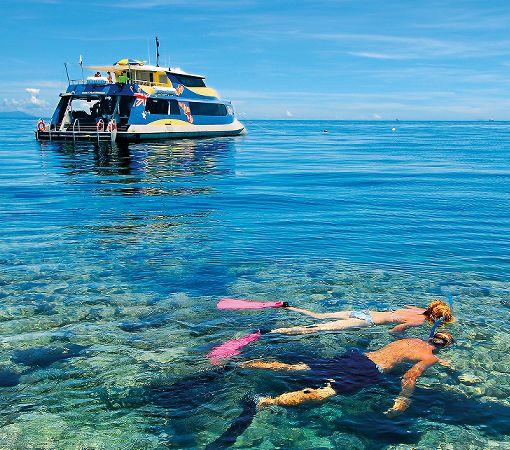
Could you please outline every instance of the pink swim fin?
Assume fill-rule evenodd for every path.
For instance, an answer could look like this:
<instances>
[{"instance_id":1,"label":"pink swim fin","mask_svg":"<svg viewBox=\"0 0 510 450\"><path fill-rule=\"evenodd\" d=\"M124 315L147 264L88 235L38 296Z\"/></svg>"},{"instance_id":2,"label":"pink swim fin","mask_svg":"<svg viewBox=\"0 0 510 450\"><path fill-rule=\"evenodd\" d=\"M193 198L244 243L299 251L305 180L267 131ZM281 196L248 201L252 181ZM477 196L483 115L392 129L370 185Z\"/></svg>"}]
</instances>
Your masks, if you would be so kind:
<instances>
[{"instance_id":1,"label":"pink swim fin","mask_svg":"<svg viewBox=\"0 0 510 450\"><path fill-rule=\"evenodd\" d=\"M217 308L222 310L227 309L253 309L274 308L287 307L289 306L287 302L278 301L268 302L263 302L246 300L240 299L227 298L223 298L217 303Z\"/></svg>"},{"instance_id":2,"label":"pink swim fin","mask_svg":"<svg viewBox=\"0 0 510 450\"><path fill-rule=\"evenodd\" d=\"M250 334L238 339L228 341L212 349L207 355L210 360L212 364L219 364L219 359L226 359L236 355L240 354L240 349L252 342L259 339L261 335L261 331L257 329L257 332Z\"/></svg>"}]
</instances>

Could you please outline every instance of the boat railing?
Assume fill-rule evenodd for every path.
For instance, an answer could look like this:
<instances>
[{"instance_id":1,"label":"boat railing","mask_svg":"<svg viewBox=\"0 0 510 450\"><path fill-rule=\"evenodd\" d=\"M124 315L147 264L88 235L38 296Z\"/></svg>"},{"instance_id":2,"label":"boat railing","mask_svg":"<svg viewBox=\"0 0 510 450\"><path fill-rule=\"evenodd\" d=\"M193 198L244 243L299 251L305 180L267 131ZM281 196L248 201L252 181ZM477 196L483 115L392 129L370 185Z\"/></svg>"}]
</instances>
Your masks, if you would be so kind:
<instances>
[{"instance_id":1,"label":"boat railing","mask_svg":"<svg viewBox=\"0 0 510 450\"><path fill-rule=\"evenodd\" d=\"M134 79L130 82L133 84L143 85L148 86L153 86L170 87L167 83L153 82L145 80L140 80Z\"/></svg>"},{"instance_id":2,"label":"boat railing","mask_svg":"<svg viewBox=\"0 0 510 450\"><path fill-rule=\"evenodd\" d=\"M147 86L153 86L170 87L168 83L153 82L145 80L131 79L130 79L129 83L131 84L135 84ZM69 85L84 84L86 84L86 80L80 79L72 79L70 80L69 81ZM118 84L118 82L116 83L108 83L108 85L114 84Z\"/></svg>"}]
</instances>

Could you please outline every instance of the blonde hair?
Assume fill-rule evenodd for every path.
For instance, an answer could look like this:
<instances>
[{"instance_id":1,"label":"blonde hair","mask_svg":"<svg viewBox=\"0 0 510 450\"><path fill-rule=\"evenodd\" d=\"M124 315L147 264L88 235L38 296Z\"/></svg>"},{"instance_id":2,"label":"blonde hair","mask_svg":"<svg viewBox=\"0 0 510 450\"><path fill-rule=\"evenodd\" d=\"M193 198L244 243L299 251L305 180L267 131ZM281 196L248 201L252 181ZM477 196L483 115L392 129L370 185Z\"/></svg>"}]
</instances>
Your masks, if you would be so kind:
<instances>
[{"instance_id":1,"label":"blonde hair","mask_svg":"<svg viewBox=\"0 0 510 450\"><path fill-rule=\"evenodd\" d=\"M433 300L429 305L424 313L428 322L432 324L439 319L444 317L444 323L449 323L453 322L453 315L450 306L444 302L440 300Z\"/></svg>"}]
</instances>

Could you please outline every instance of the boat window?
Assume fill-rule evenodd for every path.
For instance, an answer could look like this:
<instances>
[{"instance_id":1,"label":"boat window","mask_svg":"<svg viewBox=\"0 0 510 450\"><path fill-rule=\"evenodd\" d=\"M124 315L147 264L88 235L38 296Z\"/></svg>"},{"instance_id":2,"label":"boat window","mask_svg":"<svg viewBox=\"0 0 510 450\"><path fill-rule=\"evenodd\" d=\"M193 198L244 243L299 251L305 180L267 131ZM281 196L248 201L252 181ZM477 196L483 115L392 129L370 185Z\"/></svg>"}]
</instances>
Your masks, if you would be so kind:
<instances>
[{"instance_id":1,"label":"boat window","mask_svg":"<svg viewBox=\"0 0 510 450\"><path fill-rule=\"evenodd\" d=\"M206 86L204 80L200 78L188 76L171 74L177 79L179 83L187 87L204 87Z\"/></svg>"},{"instance_id":2,"label":"boat window","mask_svg":"<svg viewBox=\"0 0 510 450\"><path fill-rule=\"evenodd\" d=\"M191 115L216 116L227 116L227 110L224 104L218 103L209 103L193 102L189 102L189 104Z\"/></svg>"},{"instance_id":3,"label":"boat window","mask_svg":"<svg viewBox=\"0 0 510 450\"><path fill-rule=\"evenodd\" d=\"M145 110L151 114L169 115L168 114L168 109L169 105L168 104L168 100L148 98L150 99L147 99L146 108Z\"/></svg>"},{"instance_id":4,"label":"boat window","mask_svg":"<svg viewBox=\"0 0 510 450\"><path fill-rule=\"evenodd\" d=\"M134 80L137 81L142 81L152 83L154 80L153 73L148 71L134 71Z\"/></svg>"},{"instance_id":5,"label":"boat window","mask_svg":"<svg viewBox=\"0 0 510 450\"><path fill-rule=\"evenodd\" d=\"M111 116L114 112L116 104L116 97L106 96L98 98L86 97L72 97L70 103L70 109L72 112L72 120L79 119L81 123L84 122L90 122L94 123L98 118L106 118Z\"/></svg>"},{"instance_id":6,"label":"boat window","mask_svg":"<svg viewBox=\"0 0 510 450\"><path fill-rule=\"evenodd\" d=\"M165 85L169 83L169 79L165 73L160 73L159 76L159 83L161 84L165 84Z\"/></svg>"},{"instance_id":7,"label":"boat window","mask_svg":"<svg viewBox=\"0 0 510 450\"><path fill-rule=\"evenodd\" d=\"M78 112L76 111L80 111L90 115L92 110L93 107L94 109L99 102L97 99L87 98L72 98L71 106L73 111Z\"/></svg>"},{"instance_id":8,"label":"boat window","mask_svg":"<svg viewBox=\"0 0 510 450\"><path fill-rule=\"evenodd\" d=\"M180 115L180 108L179 108L177 100L171 100L169 101L170 105L170 115Z\"/></svg>"}]
</instances>

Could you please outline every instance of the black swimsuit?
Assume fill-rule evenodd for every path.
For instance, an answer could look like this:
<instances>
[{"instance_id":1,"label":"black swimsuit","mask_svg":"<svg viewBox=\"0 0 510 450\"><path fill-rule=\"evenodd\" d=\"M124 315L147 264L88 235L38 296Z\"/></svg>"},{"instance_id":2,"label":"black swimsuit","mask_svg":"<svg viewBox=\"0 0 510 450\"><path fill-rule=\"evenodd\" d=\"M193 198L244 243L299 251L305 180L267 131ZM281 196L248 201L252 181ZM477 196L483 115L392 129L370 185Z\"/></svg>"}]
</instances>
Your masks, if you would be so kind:
<instances>
[{"instance_id":1,"label":"black swimsuit","mask_svg":"<svg viewBox=\"0 0 510 450\"><path fill-rule=\"evenodd\" d=\"M310 366L309 379L313 379L315 383L319 382L326 383L330 382L333 389L339 394L352 394L366 386L381 383L384 379L382 370L364 354L358 351L354 350L345 353L330 359L317 359L306 362Z\"/></svg>"}]
</instances>

